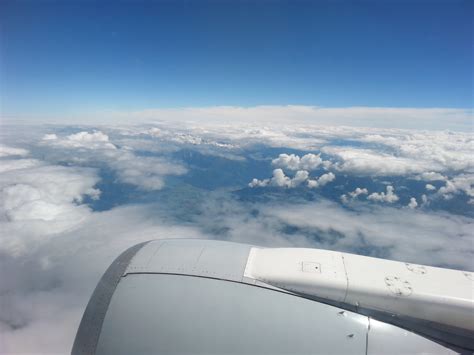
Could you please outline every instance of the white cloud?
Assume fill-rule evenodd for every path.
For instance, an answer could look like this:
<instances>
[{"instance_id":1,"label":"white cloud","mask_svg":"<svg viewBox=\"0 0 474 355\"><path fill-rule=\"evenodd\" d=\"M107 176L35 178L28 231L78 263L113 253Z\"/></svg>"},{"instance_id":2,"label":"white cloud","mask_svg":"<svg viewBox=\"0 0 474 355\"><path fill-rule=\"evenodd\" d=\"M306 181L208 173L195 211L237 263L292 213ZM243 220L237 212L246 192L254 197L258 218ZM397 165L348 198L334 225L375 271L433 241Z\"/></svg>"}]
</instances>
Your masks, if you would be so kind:
<instances>
[{"instance_id":1,"label":"white cloud","mask_svg":"<svg viewBox=\"0 0 474 355\"><path fill-rule=\"evenodd\" d=\"M386 187L386 193L384 192L378 193L374 193L370 194L367 198L372 201L381 202L393 203L397 201L398 201L399 197L394 193L394 188L390 185Z\"/></svg>"},{"instance_id":2,"label":"white cloud","mask_svg":"<svg viewBox=\"0 0 474 355\"><path fill-rule=\"evenodd\" d=\"M4 172L16 170L20 169L24 169L33 167L38 166L42 164L39 160L33 159L27 159L13 160L15 159L10 160L5 159L0 161L0 173L4 173Z\"/></svg>"},{"instance_id":3,"label":"white cloud","mask_svg":"<svg viewBox=\"0 0 474 355\"><path fill-rule=\"evenodd\" d=\"M54 134L45 134L42 139L43 140L54 140L58 139L57 135L53 133Z\"/></svg>"},{"instance_id":4,"label":"white cloud","mask_svg":"<svg viewBox=\"0 0 474 355\"><path fill-rule=\"evenodd\" d=\"M166 222L152 215L154 208L140 207L117 208L108 212L94 212L83 203L85 195L93 199L100 198L100 191L94 186L100 181L95 168L56 165L35 159L9 159L0 161L0 228L2 236L0 240L0 293L3 297L0 312L1 352L56 353L68 353L85 305L97 281L109 263L123 250L140 241L162 237L205 237L194 228L175 226L166 226ZM116 169L122 180L139 185L145 189L154 189L162 186L164 173L182 173L185 168L158 157L137 157L131 152L94 146L98 149L84 149L91 141L108 142L102 135L78 136L71 140L81 144L60 148L55 144L45 146L53 148L53 152L44 152L62 161L78 162L105 161Z\"/></svg>"},{"instance_id":5,"label":"white cloud","mask_svg":"<svg viewBox=\"0 0 474 355\"><path fill-rule=\"evenodd\" d=\"M34 238L36 243L40 243L42 238L69 229L81 222L89 213L89 208L81 203L84 196L88 195L93 198L97 198L101 192L93 187L99 180L94 169L70 167L54 166L36 162L36 164L25 164L21 159L16 161L18 166L16 168L12 167L15 161L10 162L10 169L0 174L0 224L4 235L0 240L0 251L7 251L11 254L17 255L25 252L27 245L32 246Z\"/></svg>"},{"instance_id":6,"label":"white cloud","mask_svg":"<svg viewBox=\"0 0 474 355\"><path fill-rule=\"evenodd\" d=\"M291 187L295 187L298 186L304 182L308 179L309 174L307 171L303 170L298 170L295 175L293 179L291 179Z\"/></svg>"},{"instance_id":7,"label":"white cloud","mask_svg":"<svg viewBox=\"0 0 474 355\"><path fill-rule=\"evenodd\" d=\"M426 190L431 191L436 190L436 187L431 184L426 184L425 186Z\"/></svg>"},{"instance_id":8,"label":"white cloud","mask_svg":"<svg viewBox=\"0 0 474 355\"><path fill-rule=\"evenodd\" d=\"M293 178L286 176L282 169L274 169L272 178L269 179L259 180L255 178L247 185L250 187L263 187L270 186L292 188L299 186L305 182L307 182L307 186L310 188L316 188L321 187L334 180L336 176L332 173L327 173L322 175L318 178L314 180L309 179L309 175L308 171L304 170L298 170Z\"/></svg>"},{"instance_id":9,"label":"white cloud","mask_svg":"<svg viewBox=\"0 0 474 355\"><path fill-rule=\"evenodd\" d=\"M452 176L467 171L474 171L474 161L472 157L472 150L473 138L472 133L465 132L400 130L390 129L365 129L354 129L352 135L342 131L339 134L345 142L336 144L329 144L321 148L321 151L331 156L331 160L335 160L334 168L347 173L363 176L404 176L419 180L429 181L446 180L446 175ZM351 142L358 142L357 147Z\"/></svg>"},{"instance_id":10,"label":"white cloud","mask_svg":"<svg viewBox=\"0 0 474 355\"><path fill-rule=\"evenodd\" d=\"M286 176L285 175L282 169L275 169L273 172L273 176L270 181L270 185L274 186L283 187L292 187L292 179ZM299 182L299 178L297 181Z\"/></svg>"},{"instance_id":11,"label":"white cloud","mask_svg":"<svg viewBox=\"0 0 474 355\"><path fill-rule=\"evenodd\" d=\"M75 134L70 135L66 137L68 141L83 142L107 142L109 141L109 137L105 134L100 131L95 131L91 133L90 133L86 131L82 131Z\"/></svg>"},{"instance_id":12,"label":"white cloud","mask_svg":"<svg viewBox=\"0 0 474 355\"><path fill-rule=\"evenodd\" d=\"M3 297L0 312L1 352L68 352L87 301L103 271L119 253L135 243L159 237L216 237L216 228L222 231L224 239L260 245L317 247L379 256L416 263L473 269L474 242L473 219L444 212L435 213L422 209L394 208L389 205L361 203L345 208L321 198L316 202L258 204L236 201L227 195L220 198L206 192L195 219L185 225L168 218L162 218L156 210L169 209L168 205L148 205L119 207L103 212L92 211L83 201L85 195L95 199L101 196L95 187L98 180L97 171L86 166L101 167L105 165L116 173L118 181L131 183L145 190L160 189L167 174L183 174L186 170L182 165L167 158L165 154L183 148L208 149L208 154L239 155L248 148L252 153L257 151L255 161L269 159L263 152L251 149L262 145L315 151L325 145L329 149L336 148L337 152L327 151L334 165L320 164L317 168L330 167L332 172L311 180L308 169L291 169L296 175L286 176L282 169L275 169L271 178L251 181L256 185L293 187L316 181L319 186L333 179L337 170L366 176L391 174L428 181L448 179L441 193L447 196L463 193L472 196L470 152L472 133L407 131L368 128L324 127L293 122L270 125L247 123L225 125L199 121L191 125L155 124L151 126L101 127L101 131L90 130L67 136L54 132L35 149L33 133L22 140L11 139L12 145L27 146L33 157L44 156L49 162L32 159L0 159L0 227L2 235L0 242L0 293ZM385 192L371 194L373 201L395 202L398 198L390 185ZM358 198L369 194L366 188L358 188L345 194L346 198ZM424 195L416 203L429 204L428 196ZM346 161L337 154L345 150L349 152ZM288 225L294 226L294 233L285 233ZM148 152L150 156L139 155L139 149ZM59 162L73 166L58 166L53 162ZM430 193L430 199L439 195Z\"/></svg>"},{"instance_id":13,"label":"white cloud","mask_svg":"<svg viewBox=\"0 0 474 355\"><path fill-rule=\"evenodd\" d=\"M367 210L367 205L355 210L342 208L337 204L323 199L317 202L308 203L299 205L284 205L263 207L263 215L269 218L277 218L277 221L298 227L299 231L290 237L298 238L303 233L309 230L317 241L316 247L341 251L364 253L375 252L383 257L397 260L422 264L453 267L457 267L468 270L474 269L473 259L474 251L474 223L472 218L457 216L447 213L424 212L420 210L399 209L390 207L375 205ZM266 218L264 223L270 223Z\"/></svg>"},{"instance_id":14,"label":"white cloud","mask_svg":"<svg viewBox=\"0 0 474 355\"><path fill-rule=\"evenodd\" d=\"M15 156L25 156L29 154L28 150L20 148L11 147L3 145L0 144L0 157Z\"/></svg>"},{"instance_id":15,"label":"white cloud","mask_svg":"<svg viewBox=\"0 0 474 355\"><path fill-rule=\"evenodd\" d=\"M122 151L118 154L114 154L109 157L108 163L118 174L120 181L135 185L144 190L160 190L164 185L164 179L166 175L182 175L188 171L182 166L168 161L167 159L158 157L138 157L130 152Z\"/></svg>"},{"instance_id":16,"label":"white cloud","mask_svg":"<svg viewBox=\"0 0 474 355\"><path fill-rule=\"evenodd\" d=\"M397 157L387 153L383 153L369 149L365 149L346 147L327 146L322 148L322 152L336 157L339 161L332 165L334 168L342 172L347 172L363 176L391 176L408 175L420 173L429 168L429 165L419 161L415 162L407 158Z\"/></svg>"},{"instance_id":17,"label":"white cloud","mask_svg":"<svg viewBox=\"0 0 474 355\"><path fill-rule=\"evenodd\" d=\"M94 131L91 133L83 131L63 138L62 137L51 140L43 140L43 145L51 147L55 149L54 153L57 159L61 161L65 160L77 164L99 163L106 164L111 168L116 171L118 177L121 182L131 184L148 191L161 189L164 185L164 180L167 175L180 175L184 174L188 171L181 165L170 161L164 157L136 155L131 148L126 147L118 148L111 142L108 135L100 131ZM64 151L64 147L73 151ZM63 148L60 150L56 149L59 147Z\"/></svg>"},{"instance_id":18,"label":"white cloud","mask_svg":"<svg viewBox=\"0 0 474 355\"><path fill-rule=\"evenodd\" d=\"M60 231L45 231L36 243L31 243L36 237L24 241L27 247L22 255L13 257L5 254L0 254L2 265L0 269L2 304L0 311L1 348L3 353L69 353L83 312L93 289L108 266L122 251L137 243L158 238L178 238L184 236L188 238L206 237L195 228L169 225L152 213L154 206L123 206L106 212L89 212L74 228ZM32 221L22 221L23 225L33 234L38 234L39 230L31 226Z\"/></svg>"},{"instance_id":19,"label":"white cloud","mask_svg":"<svg viewBox=\"0 0 474 355\"><path fill-rule=\"evenodd\" d=\"M254 178L247 186L256 187L275 186L292 188L300 185L305 182L307 182L307 187L312 188L322 187L335 179L335 175L331 172L322 175L318 178L314 179L309 179L309 171L315 170L321 165L327 168L331 165L329 161L323 161L319 155L309 153L301 157L294 154L280 154L278 158L272 160L272 165L280 167L280 168L273 170L273 177L270 179L259 180ZM289 170L298 170L293 178L286 177L282 168Z\"/></svg>"},{"instance_id":20,"label":"white cloud","mask_svg":"<svg viewBox=\"0 0 474 355\"><path fill-rule=\"evenodd\" d=\"M311 151L320 150L330 156L330 160L324 160L320 166L333 169L332 162L343 172L367 176L374 174L381 176L387 175L404 176L427 181L446 180L445 175L455 175L462 171L474 169L474 162L471 157L473 140L471 132L427 131L373 128L361 128L338 126L326 126L295 122L264 124L257 121L252 123L243 121L231 124L223 122L215 123L205 121L180 123L162 122L151 127L161 131L158 136L141 126L122 128L121 132L136 135L148 136L155 141L169 142L179 144L191 144L197 147L205 146L218 148L222 145L238 154L239 149L264 145L275 147L285 147ZM300 161L302 157L295 154L287 154L275 160L276 167L292 170L304 170L311 171L311 166L302 166ZM316 158L315 163L320 162L316 157L320 154L309 153L308 157Z\"/></svg>"},{"instance_id":21,"label":"white cloud","mask_svg":"<svg viewBox=\"0 0 474 355\"><path fill-rule=\"evenodd\" d=\"M265 179L261 180L254 178L253 178L251 182L247 185L252 188L257 187L264 187L268 185L270 180L271 179Z\"/></svg>"},{"instance_id":22,"label":"white cloud","mask_svg":"<svg viewBox=\"0 0 474 355\"><path fill-rule=\"evenodd\" d=\"M408 207L412 209L415 209L418 205L417 200L416 202L416 198L412 197L411 196L410 201L407 206Z\"/></svg>"},{"instance_id":23,"label":"white cloud","mask_svg":"<svg viewBox=\"0 0 474 355\"><path fill-rule=\"evenodd\" d=\"M145 128L141 125L124 127L119 129L120 134L127 136L140 136L153 138L155 142L159 140L169 144L190 145L194 148L203 146L234 150L255 144L272 146L277 147L289 147L305 149L316 149L322 144L327 142L323 139L319 138L315 135L320 135L318 132L308 135L298 126L282 126L273 124L268 126L259 124L242 122L230 124L218 123L211 123L204 121L197 122L188 122L184 124L172 123L168 122L154 123L151 128ZM159 130L160 134L156 134L156 130Z\"/></svg>"},{"instance_id":24,"label":"white cloud","mask_svg":"<svg viewBox=\"0 0 474 355\"><path fill-rule=\"evenodd\" d=\"M357 187L354 191L349 193L349 194L352 198L356 198L360 195L366 195L368 194L368 190L365 188L361 188Z\"/></svg>"},{"instance_id":25,"label":"white cloud","mask_svg":"<svg viewBox=\"0 0 474 355\"><path fill-rule=\"evenodd\" d=\"M115 145L109 142L109 136L100 131L94 131L90 133L86 131L82 131L77 133L69 135L64 138L60 138L55 134L47 134L43 136L42 140L50 144L64 147L75 148L98 149L116 149Z\"/></svg>"},{"instance_id":26,"label":"white cloud","mask_svg":"<svg viewBox=\"0 0 474 355\"><path fill-rule=\"evenodd\" d=\"M446 180L445 174L457 174L463 171L474 169L474 161L472 157L472 134L464 133L390 130L370 130L364 129L354 132L352 136L345 139L371 144L377 143L377 147L356 147L349 145L326 145L320 150L337 160L333 167L341 171L362 176L405 176L420 180L431 181Z\"/></svg>"},{"instance_id":27,"label":"white cloud","mask_svg":"<svg viewBox=\"0 0 474 355\"><path fill-rule=\"evenodd\" d=\"M319 178L315 180L309 179L308 182L308 187L311 188L317 188L325 186L327 184L335 179L335 175L331 172L330 172L320 176Z\"/></svg>"},{"instance_id":28,"label":"white cloud","mask_svg":"<svg viewBox=\"0 0 474 355\"><path fill-rule=\"evenodd\" d=\"M472 127L472 113L469 109L437 108L403 108L381 107L345 107L341 108L295 105L266 105L250 107L228 106L194 107L159 109L154 108L130 112L109 110L93 113L88 113L87 116L93 123L98 121L114 123L121 122L127 123L134 122L164 121L181 122L190 121L216 123L228 122L265 123L295 123L302 125L307 123L327 125L337 125L401 128L455 129L468 130ZM84 114L78 118L84 124ZM75 118L68 117L69 122ZM55 121L61 123L60 119Z\"/></svg>"},{"instance_id":29,"label":"white cloud","mask_svg":"<svg viewBox=\"0 0 474 355\"><path fill-rule=\"evenodd\" d=\"M474 174L462 174L455 177L451 180L447 180L444 186L438 190L438 194L445 196L449 196L449 195L458 193L463 192L470 197L474 197Z\"/></svg>"},{"instance_id":30,"label":"white cloud","mask_svg":"<svg viewBox=\"0 0 474 355\"><path fill-rule=\"evenodd\" d=\"M349 200L347 194L353 200L357 198L362 195L366 195L368 194L368 190L365 188L363 188L357 187L355 190L346 194L341 195L341 199L343 203L345 203L349 202Z\"/></svg>"},{"instance_id":31,"label":"white cloud","mask_svg":"<svg viewBox=\"0 0 474 355\"><path fill-rule=\"evenodd\" d=\"M386 130L375 135L368 134L360 138L355 139L367 143L376 143L390 150L387 153L399 158L408 159L412 165L423 169L420 175L414 177L425 181L445 180L445 177L439 173L465 170L474 168L474 161L472 158L472 149L473 139L472 132L428 131L408 131Z\"/></svg>"},{"instance_id":32,"label":"white cloud","mask_svg":"<svg viewBox=\"0 0 474 355\"><path fill-rule=\"evenodd\" d=\"M281 187L292 188L296 187L300 185L308 179L309 174L307 171L301 170L297 171L294 177L290 178L284 174L283 169L274 169L272 178L268 179L260 180L254 178L248 185L250 187L259 187L272 186Z\"/></svg>"},{"instance_id":33,"label":"white cloud","mask_svg":"<svg viewBox=\"0 0 474 355\"><path fill-rule=\"evenodd\" d=\"M316 169L324 162L319 155L309 153L305 155L300 158L298 155L293 154L287 155L289 154L280 154L278 158L272 160L272 164L278 167L290 170L304 170L311 171Z\"/></svg>"},{"instance_id":34,"label":"white cloud","mask_svg":"<svg viewBox=\"0 0 474 355\"><path fill-rule=\"evenodd\" d=\"M425 172L421 174L420 174L417 178L421 180L428 181L442 181L446 180L446 177L439 173L433 172Z\"/></svg>"},{"instance_id":35,"label":"white cloud","mask_svg":"<svg viewBox=\"0 0 474 355\"><path fill-rule=\"evenodd\" d=\"M0 287L0 291L8 290L7 297L3 299L2 318L3 351L28 352L65 353L69 351L87 301L101 275L114 258L131 245L159 237L210 237L198 230L198 226L225 226L228 232L224 239L268 246L286 246L317 247L341 251L367 253L419 264L445 265L472 269L473 240L471 219L440 213L427 213L384 207L376 207L371 210L348 210L324 199L313 203L302 204L256 205L260 212L257 218L249 218L249 208L225 198L221 199L209 195L205 203L214 207L205 207L196 227L171 226L154 213L156 205L148 205L121 207L105 212L92 212L77 228L57 234L52 238L45 239L41 248L28 249L30 253L24 258L17 259L5 258L0 274L5 281ZM287 224L297 227L297 233L290 235L282 234L281 227ZM305 236L305 231L312 231L315 235ZM17 324L14 330L9 324Z\"/></svg>"}]
</instances>

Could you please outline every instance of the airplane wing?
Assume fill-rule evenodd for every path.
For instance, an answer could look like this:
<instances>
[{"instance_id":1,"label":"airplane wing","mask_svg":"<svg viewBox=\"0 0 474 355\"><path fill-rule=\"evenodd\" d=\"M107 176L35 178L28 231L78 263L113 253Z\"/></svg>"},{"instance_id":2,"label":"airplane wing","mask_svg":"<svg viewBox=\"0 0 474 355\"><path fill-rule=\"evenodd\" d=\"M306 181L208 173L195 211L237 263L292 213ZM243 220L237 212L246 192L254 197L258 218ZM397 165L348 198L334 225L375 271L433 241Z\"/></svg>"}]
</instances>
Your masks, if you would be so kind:
<instances>
[{"instance_id":1,"label":"airplane wing","mask_svg":"<svg viewBox=\"0 0 474 355\"><path fill-rule=\"evenodd\" d=\"M72 354L403 354L448 354L471 353L474 349L474 310L472 273L399 262L325 250L301 248L265 248L223 241L188 239L163 239L140 244L128 249L113 262L98 284L86 308L73 345Z\"/></svg>"}]
</instances>

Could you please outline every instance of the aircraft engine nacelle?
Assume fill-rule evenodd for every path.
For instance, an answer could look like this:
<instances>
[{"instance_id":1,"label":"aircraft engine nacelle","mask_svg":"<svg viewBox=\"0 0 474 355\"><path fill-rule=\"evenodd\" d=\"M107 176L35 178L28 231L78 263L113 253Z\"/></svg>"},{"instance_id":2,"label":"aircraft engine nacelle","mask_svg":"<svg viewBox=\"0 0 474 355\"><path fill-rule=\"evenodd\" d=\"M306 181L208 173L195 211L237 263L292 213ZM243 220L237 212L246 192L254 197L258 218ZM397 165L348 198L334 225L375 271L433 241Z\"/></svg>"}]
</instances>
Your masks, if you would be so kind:
<instances>
[{"instance_id":1,"label":"aircraft engine nacelle","mask_svg":"<svg viewBox=\"0 0 474 355\"><path fill-rule=\"evenodd\" d=\"M324 250L300 248L263 248L223 241L188 239L163 239L140 244L128 249L115 260L102 277L87 306L72 349L73 354L400 354L453 354L473 350L473 286L471 273L398 262Z\"/></svg>"}]
</instances>

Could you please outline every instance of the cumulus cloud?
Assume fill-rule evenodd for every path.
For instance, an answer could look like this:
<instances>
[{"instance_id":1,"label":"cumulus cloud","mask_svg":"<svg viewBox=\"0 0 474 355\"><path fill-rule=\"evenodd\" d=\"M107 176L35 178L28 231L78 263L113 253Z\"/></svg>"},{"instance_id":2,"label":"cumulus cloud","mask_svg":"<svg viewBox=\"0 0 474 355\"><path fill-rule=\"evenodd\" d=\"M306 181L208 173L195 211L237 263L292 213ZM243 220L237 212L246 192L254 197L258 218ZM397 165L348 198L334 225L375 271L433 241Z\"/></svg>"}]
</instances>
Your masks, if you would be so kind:
<instances>
[{"instance_id":1,"label":"cumulus cloud","mask_svg":"<svg viewBox=\"0 0 474 355\"><path fill-rule=\"evenodd\" d=\"M307 171L301 170L296 172L295 177L291 178L285 175L282 169L274 169L272 178L268 179L260 180L254 178L248 185L250 187L261 187L270 186L281 187L292 188L296 187L300 185L308 179L309 174Z\"/></svg>"},{"instance_id":2,"label":"cumulus cloud","mask_svg":"<svg viewBox=\"0 0 474 355\"><path fill-rule=\"evenodd\" d=\"M258 180L260 179L253 178L251 182L247 185L252 188L257 187L264 187L268 185L270 181L270 179Z\"/></svg>"},{"instance_id":3,"label":"cumulus cloud","mask_svg":"<svg viewBox=\"0 0 474 355\"><path fill-rule=\"evenodd\" d=\"M408 207L412 209L415 209L418 205L417 200L416 202L416 198L412 197L411 196L410 201L407 206Z\"/></svg>"},{"instance_id":4,"label":"cumulus cloud","mask_svg":"<svg viewBox=\"0 0 474 355\"><path fill-rule=\"evenodd\" d=\"M394 192L394 188L390 185L386 187L386 192L374 193L370 194L367 198L372 201L379 202L393 203L399 200L399 198Z\"/></svg>"},{"instance_id":5,"label":"cumulus cloud","mask_svg":"<svg viewBox=\"0 0 474 355\"><path fill-rule=\"evenodd\" d=\"M313 179L309 179L307 184L309 188L317 188L325 186L327 184L335 179L335 175L331 172L330 172L320 176L320 177L314 180Z\"/></svg>"},{"instance_id":6,"label":"cumulus cloud","mask_svg":"<svg viewBox=\"0 0 474 355\"><path fill-rule=\"evenodd\" d=\"M255 178L247 185L250 187L263 187L270 186L292 188L299 186L305 182L307 182L307 186L310 188L316 188L321 187L334 180L335 176L332 172L322 175L316 179L309 179L309 175L308 171L302 170L297 171L293 178L286 176L282 169L274 169L273 172L273 176L269 179L259 180Z\"/></svg>"},{"instance_id":7,"label":"cumulus cloud","mask_svg":"<svg viewBox=\"0 0 474 355\"><path fill-rule=\"evenodd\" d=\"M291 187L295 187L298 186L304 182L308 179L309 174L307 171L303 170L298 170L295 175L293 179L291 179Z\"/></svg>"},{"instance_id":8,"label":"cumulus cloud","mask_svg":"<svg viewBox=\"0 0 474 355\"><path fill-rule=\"evenodd\" d=\"M316 169L324 163L320 156L315 154L310 153L305 155L300 158L298 155L292 154L280 154L278 158L272 160L272 164L278 167L290 170L304 170L311 171Z\"/></svg>"},{"instance_id":9,"label":"cumulus cloud","mask_svg":"<svg viewBox=\"0 0 474 355\"><path fill-rule=\"evenodd\" d=\"M474 174L462 174L455 177L451 180L447 180L444 186L438 190L438 194L445 196L450 196L453 194L457 194L463 192L470 197L474 197Z\"/></svg>"},{"instance_id":10,"label":"cumulus cloud","mask_svg":"<svg viewBox=\"0 0 474 355\"><path fill-rule=\"evenodd\" d=\"M272 165L280 167L280 168L273 170L273 177L269 179L259 180L255 178L247 185L250 187L257 187L274 186L291 188L299 186L305 182L308 188L316 188L321 187L334 180L335 176L332 172L326 173L315 179L310 179L309 172L316 169L320 166L327 168L332 164L328 161L324 161L319 155L308 153L301 157L294 154L280 154L278 158L272 160ZM287 177L282 169L291 170L298 170L293 178Z\"/></svg>"},{"instance_id":11,"label":"cumulus cloud","mask_svg":"<svg viewBox=\"0 0 474 355\"><path fill-rule=\"evenodd\" d=\"M353 198L355 198L359 196L360 195L366 195L368 194L368 190L365 188L359 188L359 187L354 190L354 191L349 193L349 195Z\"/></svg>"},{"instance_id":12,"label":"cumulus cloud","mask_svg":"<svg viewBox=\"0 0 474 355\"><path fill-rule=\"evenodd\" d=\"M426 190L431 191L436 190L436 187L431 184L426 184L425 186Z\"/></svg>"},{"instance_id":13,"label":"cumulus cloud","mask_svg":"<svg viewBox=\"0 0 474 355\"><path fill-rule=\"evenodd\" d=\"M357 198L361 195L366 195L368 194L368 190L365 188L363 188L357 187L355 190L346 194L341 195L341 198L342 202L346 203L349 202L348 196L353 200Z\"/></svg>"}]
</instances>

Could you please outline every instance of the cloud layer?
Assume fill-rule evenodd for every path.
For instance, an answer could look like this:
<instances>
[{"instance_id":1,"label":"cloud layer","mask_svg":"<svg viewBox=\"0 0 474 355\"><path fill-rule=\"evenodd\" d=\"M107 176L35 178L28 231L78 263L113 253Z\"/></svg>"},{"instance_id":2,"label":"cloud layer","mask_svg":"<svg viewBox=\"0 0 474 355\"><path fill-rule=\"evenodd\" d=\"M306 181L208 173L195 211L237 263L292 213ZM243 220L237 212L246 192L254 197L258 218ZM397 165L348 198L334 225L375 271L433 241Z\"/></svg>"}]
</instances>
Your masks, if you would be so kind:
<instances>
[{"instance_id":1,"label":"cloud layer","mask_svg":"<svg viewBox=\"0 0 474 355\"><path fill-rule=\"evenodd\" d=\"M110 142L108 135L100 131L86 132L88 131L83 131L64 137L59 137L55 134L46 134L42 140L42 145L56 148L60 147L72 150L70 157L64 155L60 157L63 160L68 160L76 164L92 164L90 163L105 164L115 171L120 181L126 183L134 185L141 189L150 191L162 189L164 182L164 178L168 175L180 175L185 173L186 169L182 166L161 157L137 155L132 149L126 146L122 147L118 147Z\"/></svg>"},{"instance_id":2,"label":"cloud layer","mask_svg":"<svg viewBox=\"0 0 474 355\"><path fill-rule=\"evenodd\" d=\"M1 353L16 352L68 353L83 310L96 283L107 266L123 249L145 240L167 237L216 238L269 246L296 246L332 249L417 263L474 270L473 186L472 133L326 126L295 122L270 125L247 122L229 124L206 121L186 124L172 122L100 127L48 126L6 129L0 148L0 284L1 306L0 311ZM285 116L298 112L302 115L331 114L315 108L289 107ZM230 110L226 117L233 118L250 113ZM214 115L226 114L224 109L215 109ZM262 112L272 112L272 108L261 108ZM102 210L97 208L97 203L104 203ZM431 113L453 115L460 113Z\"/></svg>"},{"instance_id":3,"label":"cloud layer","mask_svg":"<svg viewBox=\"0 0 474 355\"><path fill-rule=\"evenodd\" d=\"M463 130L467 131L472 128L473 111L468 108L426 108L366 107L328 107L297 105L262 105L253 107L227 106L193 107L171 108L153 108L136 111L124 111L106 110L98 112L90 112L77 117L68 117L68 122L84 122L89 118L91 124L98 122L108 122L109 124L158 121L191 122L206 122L219 123L240 122L265 124L284 123L293 122L299 125L308 124L340 125L364 127L419 129L427 127L432 130L448 129ZM64 124L64 117L55 119L49 118L49 123L55 123Z\"/></svg>"}]
</instances>

